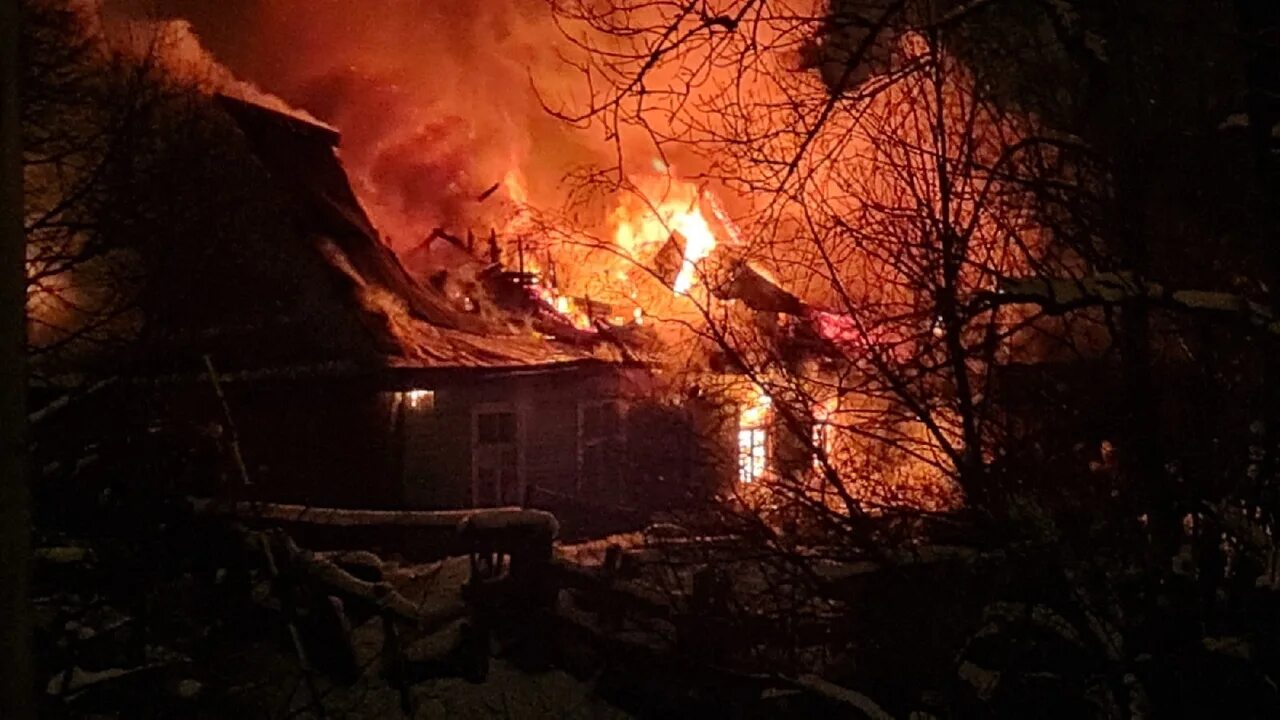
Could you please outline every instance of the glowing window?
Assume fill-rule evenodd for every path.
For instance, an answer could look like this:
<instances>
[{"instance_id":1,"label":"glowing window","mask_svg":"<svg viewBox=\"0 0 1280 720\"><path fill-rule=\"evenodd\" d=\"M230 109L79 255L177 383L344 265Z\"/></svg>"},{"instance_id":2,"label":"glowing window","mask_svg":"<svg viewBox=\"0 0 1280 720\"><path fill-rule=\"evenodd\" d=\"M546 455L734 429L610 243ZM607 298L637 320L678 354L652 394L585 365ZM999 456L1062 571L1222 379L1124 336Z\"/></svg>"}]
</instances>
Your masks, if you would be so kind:
<instances>
[{"instance_id":1,"label":"glowing window","mask_svg":"<svg viewBox=\"0 0 1280 720\"><path fill-rule=\"evenodd\" d=\"M812 431L812 441L815 451L813 454L813 465L815 469L821 470L823 466L823 457L830 458L830 434L829 425L825 422L819 421L814 424Z\"/></svg>"},{"instance_id":2,"label":"glowing window","mask_svg":"<svg viewBox=\"0 0 1280 720\"><path fill-rule=\"evenodd\" d=\"M401 400L407 408L415 410L428 410L433 409L434 405L435 393L431 390L423 390L419 389L401 392L400 395Z\"/></svg>"},{"instance_id":3,"label":"glowing window","mask_svg":"<svg viewBox=\"0 0 1280 720\"><path fill-rule=\"evenodd\" d=\"M740 481L748 484L753 482L764 474L767 460L767 438L766 431L762 428L741 428L738 433L739 447L739 461Z\"/></svg>"}]
</instances>

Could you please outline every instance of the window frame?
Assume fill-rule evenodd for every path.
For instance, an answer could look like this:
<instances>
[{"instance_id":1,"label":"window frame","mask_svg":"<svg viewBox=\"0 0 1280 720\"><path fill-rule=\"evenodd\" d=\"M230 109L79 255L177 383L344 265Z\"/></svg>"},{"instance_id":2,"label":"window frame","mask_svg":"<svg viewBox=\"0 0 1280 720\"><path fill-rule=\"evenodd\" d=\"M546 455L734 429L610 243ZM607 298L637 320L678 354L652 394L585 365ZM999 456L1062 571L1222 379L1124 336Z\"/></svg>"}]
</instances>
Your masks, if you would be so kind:
<instances>
[{"instance_id":1,"label":"window frame","mask_svg":"<svg viewBox=\"0 0 1280 720\"><path fill-rule=\"evenodd\" d=\"M596 493L618 498L624 485L623 469L628 438L626 428L627 405L622 399L610 397L581 400L577 403L576 444L577 451L575 481L575 492L581 493L588 488L585 475L586 456L590 449L600 446L605 446L606 459L610 452L609 444L613 444L612 452L617 456L611 467L617 469L599 480L592 489ZM615 424L612 434L603 434L592 437L586 436L586 415L591 408L602 408L609 405L615 406Z\"/></svg>"},{"instance_id":2,"label":"window frame","mask_svg":"<svg viewBox=\"0 0 1280 720\"><path fill-rule=\"evenodd\" d=\"M769 433L767 427L763 425L754 425L746 426L740 425L737 432L738 482L744 485L752 484L764 477L768 471L770 458L769 447Z\"/></svg>"},{"instance_id":3,"label":"window frame","mask_svg":"<svg viewBox=\"0 0 1280 720\"><path fill-rule=\"evenodd\" d=\"M519 406L509 402L492 402L473 405L470 414L470 460L471 472L470 494L472 507L480 507L480 473L484 451L494 448L509 448L515 451L516 494L517 504L522 505L526 492L524 437L525 424ZM512 438L508 441L496 442L480 440L480 420L482 416L508 414L513 416L514 425ZM507 506L503 499L510 496L500 479L497 489L497 507Z\"/></svg>"}]
</instances>

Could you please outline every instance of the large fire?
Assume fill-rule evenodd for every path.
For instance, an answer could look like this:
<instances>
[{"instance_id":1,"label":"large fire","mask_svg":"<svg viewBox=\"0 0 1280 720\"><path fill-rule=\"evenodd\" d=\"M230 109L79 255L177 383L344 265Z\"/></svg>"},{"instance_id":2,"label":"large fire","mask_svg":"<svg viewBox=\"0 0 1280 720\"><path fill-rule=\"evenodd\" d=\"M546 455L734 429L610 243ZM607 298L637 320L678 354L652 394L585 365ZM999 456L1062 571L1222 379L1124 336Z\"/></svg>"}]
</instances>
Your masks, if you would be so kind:
<instances>
[{"instance_id":1,"label":"large fire","mask_svg":"<svg viewBox=\"0 0 1280 720\"><path fill-rule=\"evenodd\" d=\"M659 159L653 159L652 172L633 179L634 192L626 194L610 216L610 221L614 226L614 241L623 254L635 262L647 264L674 235L683 240L683 251L677 273L670 287L676 294L686 294L695 283L699 262L711 254L717 245L717 238L702 209L705 190L694 183L680 179L666 163Z\"/></svg>"},{"instance_id":2,"label":"large fire","mask_svg":"<svg viewBox=\"0 0 1280 720\"><path fill-rule=\"evenodd\" d=\"M880 370L928 352L943 330L918 279L931 273L935 217L969 229L969 259L959 270L960 293L974 293L1025 262L1006 235L1025 232L1015 212L995 219L981 199L1001 195L948 167L951 198L936 199L948 153L989 164L1015 129L976 114L962 99L972 79L951 60L944 62L946 99L939 113L926 107L935 97L927 74L900 77L877 94L843 103L817 132L810 121L830 108L830 79L804 65L803 54L827 18L828 2L796 0L763 6L751 33L699 28L715 38L671 65L652 68L650 98L677 97L671 106L654 99L637 123L668 139L664 145L634 128L607 127L603 135L578 132L547 114L545 100L581 99L582 85L568 80L585 45L567 42L544 0L418 3L311 3L289 0L255 6L252 32L227 35L222 2L191 0L187 18L231 68L342 129L342 156L368 209L392 248L405 254L438 226L457 236L497 237L502 266L520 276L537 300L580 330L594 332L610 325L643 325L674 349L692 348L714 314L745 345L744 360L764 365L762 326L806 325L838 353L852 360L874 354ZM820 408L821 447L832 461L855 464L874 454L840 439L857 435L863 418L901 412L872 393ZM763 391L744 402L739 445L743 483L763 478L772 400ZM918 461L882 460L870 475L936 479L946 473L931 466L937 439L905 420L892 429ZM613 167L611 190L598 205L575 206L568 173L576 167ZM927 67L932 49L922 37L902 33L886 48L907 66ZM548 229L547 216L571 220L576 227L558 239ZM723 59L758 54L751 68L710 58L722 41ZM938 116L963 133L938 147ZM658 2L636 12L685 12Z\"/></svg>"},{"instance_id":3,"label":"large fire","mask_svg":"<svg viewBox=\"0 0 1280 720\"><path fill-rule=\"evenodd\" d=\"M654 312L669 320L682 318L687 321L695 317L695 308L709 300L704 292L695 300L691 294L721 264L712 258L722 249L730 254L741 248L740 233L711 188L681 177L674 168L659 158L653 158L644 170L630 174L625 185L610 198L611 206L603 222L606 232L549 243L543 238L546 254L523 253L509 260L523 271L536 275L540 283L532 289L539 298L582 329L592 329L596 322L643 325L647 316ZM522 243L538 233L526 203L529 196L519 169L508 171L502 186L519 209L504 224L503 234ZM592 302L608 306L613 311L606 317L590 318Z\"/></svg>"}]
</instances>

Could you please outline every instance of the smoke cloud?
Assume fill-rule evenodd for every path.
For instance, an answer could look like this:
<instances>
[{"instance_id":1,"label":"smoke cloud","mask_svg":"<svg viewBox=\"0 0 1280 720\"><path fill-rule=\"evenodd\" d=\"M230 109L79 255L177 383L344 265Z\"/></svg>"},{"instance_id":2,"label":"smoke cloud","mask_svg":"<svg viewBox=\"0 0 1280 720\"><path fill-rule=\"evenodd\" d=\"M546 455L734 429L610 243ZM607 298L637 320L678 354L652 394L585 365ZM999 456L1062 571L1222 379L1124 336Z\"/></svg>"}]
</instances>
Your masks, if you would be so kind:
<instances>
[{"instance_id":1,"label":"smoke cloud","mask_svg":"<svg viewBox=\"0 0 1280 720\"><path fill-rule=\"evenodd\" d=\"M481 202L479 196L513 172L524 180L530 205L552 208L565 198L560 183L566 172L601 157L605 142L564 125L544 111L538 96L565 99L581 78L563 76L562 53L569 52L544 0L104 0L109 16L163 24L190 35L192 57L207 50L210 65L223 65L236 77L338 128L342 133L341 154L374 221L398 251L409 250L437 226L461 234L471 229L482 235L512 210L503 189Z\"/></svg>"}]
</instances>

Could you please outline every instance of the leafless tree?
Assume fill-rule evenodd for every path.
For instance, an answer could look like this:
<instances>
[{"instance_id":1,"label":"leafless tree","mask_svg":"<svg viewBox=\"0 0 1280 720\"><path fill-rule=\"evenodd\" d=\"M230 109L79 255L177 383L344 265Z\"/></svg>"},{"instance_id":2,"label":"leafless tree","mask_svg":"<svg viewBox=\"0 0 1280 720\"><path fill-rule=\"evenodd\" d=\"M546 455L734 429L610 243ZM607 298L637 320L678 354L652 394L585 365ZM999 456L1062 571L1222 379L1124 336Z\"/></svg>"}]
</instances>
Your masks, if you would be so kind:
<instances>
[{"instance_id":1,"label":"leafless tree","mask_svg":"<svg viewBox=\"0 0 1280 720\"><path fill-rule=\"evenodd\" d=\"M977 92L983 81L946 54L941 37L967 8L933 15L893 2L842 15L744 3L727 4L722 12L649 3L614 3L603 12L596 6L559 6L570 38L581 25L592 29L577 46L586 56L580 67L594 92L586 106L556 110L570 121L603 123L617 140L618 166L590 178L659 203L664 194L636 186L637 167L654 154L687 173L689 180L720 192L739 231L726 233L721 250L698 266L700 290L686 294L697 320L684 323L769 396L781 436L818 465L801 462L793 476L772 479L793 500L851 517L907 506L912 473L925 506L944 507L949 483L975 508L990 509L997 498L987 466L995 456L996 424L989 393L997 358L1010 356L1010 340L1032 320L981 302L1001 278L1042 273L1048 255L1028 184L1019 180L1044 153L1030 121L1000 107ZM798 300L791 308L733 308L730 286L752 262ZM814 336L808 357L796 353L805 332ZM814 490L839 502L814 502ZM653 275L665 272L646 257Z\"/></svg>"},{"instance_id":2,"label":"leafless tree","mask_svg":"<svg viewBox=\"0 0 1280 720\"><path fill-rule=\"evenodd\" d=\"M147 152L146 140L167 90L157 74L154 55L129 58L112 49L95 25L95 18L80 10L46 2L28 3L29 22L24 37L25 68L23 129L25 137L23 163L26 186L25 219L30 355L33 378L47 385L56 375L72 373L77 364L132 335L129 314L134 310L139 264L127 237L145 214L137 189L145 180L136 173Z\"/></svg>"},{"instance_id":3,"label":"leafless tree","mask_svg":"<svg viewBox=\"0 0 1280 720\"><path fill-rule=\"evenodd\" d=\"M167 522L162 490L174 480L139 443L139 423L118 422L113 410L80 399L142 365L170 358L198 367L187 344L203 318L192 318L220 303L260 304L233 317L274 311L272 292L288 294L290 288L253 289L243 270L250 262L281 262L262 237L286 238L289 227L239 131L203 85L170 64L163 33L123 48L105 36L90 5L32 0L24 4L22 88L20 175L26 186L20 203L4 205L18 212L20 241L12 250L21 271L15 301L28 310L11 335L20 365L4 365L5 379L19 381L32 399L30 412L5 393L6 411L18 407L31 432L19 442L37 471L31 484L41 513L35 540L42 545L63 533L74 535L106 557L122 547L114 532L86 532L77 513L103 513L102 499L130 494L119 488L149 487L139 503L124 502L116 509L132 518L131 537L145 553L164 545L159 529ZM140 632L148 632L149 591L124 584L82 595L69 586L54 588L46 607L73 616L112 603L139 618ZM16 550L24 561L30 556L31 523L14 520L4 530L25 543ZM37 647L41 669L70 657L42 642ZM5 571L23 572L28 563L11 561L6 544ZM175 572L179 564L165 559L152 568L160 574ZM26 653L21 642L6 642L4 652ZM204 280L223 289L222 294L202 293ZM31 681L6 672L4 681L28 685ZM22 513L22 503L5 503L5 513ZM4 432L23 427L6 416ZM5 494L20 488L9 484L7 448ZM21 583L6 583L4 593L21 591ZM79 580L101 584L101 578L88 574ZM15 609L8 617L20 622L25 617Z\"/></svg>"},{"instance_id":4,"label":"leafless tree","mask_svg":"<svg viewBox=\"0 0 1280 720\"><path fill-rule=\"evenodd\" d=\"M1171 558L1188 540L1182 523L1222 498L1221 482L1206 475L1242 473L1240 443L1206 452L1213 458L1190 479L1183 460L1197 454L1169 444L1164 410L1171 400L1202 406L1162 382L1175 367L1215 376L1230 348L1255 362L1270 340L1247 331L1268 301L1242 286L1261 279L1247 267L1254 239L1216 248L1218 259L1191 260L1202 248L1161 214L1177 215L1159 194L1224 166L1211 149L1182 142L1224 106L1206 100L1227 77L1192 72L1194 87L1175 87L1161 74L1214 52L1207 34L1192 48L1167 42L1188 19L1179 7L1149 7L1148 24L1079 3L914 3L884 2L667 4L555 2L587 99L546 105L565 120L604 130L617 147L614 167L582 177L660 205L666 197L638 180L650 155L721 196L740 233L722 233L723 251L703 259L683 323L739 377L772 399L776 448L792 446L796 460L737 493L740 514L785 552L788 512L864 550L883 542L883 520L938 499L905 492L913 470L957 490L949 499L996 520L995 526L1049 547L1071 612L1096 656L1120 668L1132 667L1120 599L1109 580L1134 562L1165 578ZM1018 405L1017 393L1039 394L1062 367L1095 368L1096 384L1114 388L1123 422L1106 424L1106 437L1075 426L1057 438L1050 413L1105 412L1074 397L1059 405ZM758 263L796 303L766 301L743 290L741 265ZM1141 684L1117 677L1108 701L1116 714L1141 714L1147 700ZM1209 553L1201 556L1205 584L1222 585ZM1218 208L1254 212L1224 189ZM640 262L657 278L670 275L651 254ZM1188 148L1188 159L1164 162L1170 147ZM1194 444L1225 431L1201 425ZM1220 403L1241 390L1215 385ZM1046 377L1019 376L1030 365ZM1099 368L1119 368L1109 381Z\"/></svg>"}]
</instances>

